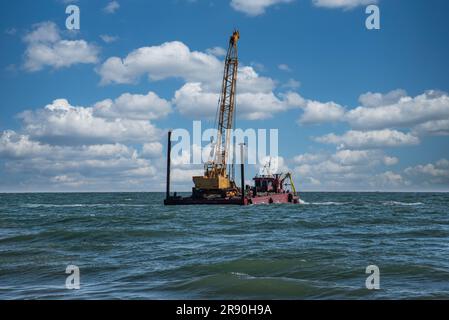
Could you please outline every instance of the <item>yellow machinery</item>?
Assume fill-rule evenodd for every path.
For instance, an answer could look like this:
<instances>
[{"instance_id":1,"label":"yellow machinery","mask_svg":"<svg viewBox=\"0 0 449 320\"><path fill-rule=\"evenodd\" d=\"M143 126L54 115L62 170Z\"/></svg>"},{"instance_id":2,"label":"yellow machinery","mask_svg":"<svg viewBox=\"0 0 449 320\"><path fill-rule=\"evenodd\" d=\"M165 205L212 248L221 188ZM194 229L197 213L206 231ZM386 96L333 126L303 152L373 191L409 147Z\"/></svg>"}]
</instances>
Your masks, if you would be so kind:
<instances>
[{"instance_id":1,"label":"yellow machinery","mask_svg":"<svg viewBox=\"0 0 449 320\"><path fill-rule=\"evenodd\" d=\"M236 196L239 192L234 181L230 179L227 169L227 159L229 154L231 133L233 126L235 106L236 85L238 70L238 59L237 44L240 37L239 31L235 30L230 38L225 62L221 93L217 115L218 123L218 130L214 153L214 159L206 163L203 176L193 176L194 185L193 192L194 196L199 197L214 195L224 197Z\"/></svg>"}]
</instances>

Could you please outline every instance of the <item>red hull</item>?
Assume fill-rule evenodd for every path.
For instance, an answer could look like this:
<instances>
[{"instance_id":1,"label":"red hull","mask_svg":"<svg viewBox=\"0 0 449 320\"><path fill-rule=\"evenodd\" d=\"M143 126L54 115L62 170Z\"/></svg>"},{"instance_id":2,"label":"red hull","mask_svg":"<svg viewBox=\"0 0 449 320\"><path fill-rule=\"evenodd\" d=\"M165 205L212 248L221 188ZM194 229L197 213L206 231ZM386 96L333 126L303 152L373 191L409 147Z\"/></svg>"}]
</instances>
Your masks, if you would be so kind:
<instances>
[{"instance_id":1,"label":"red hull","mask_svg":"<svg viewBox=\"0 0 449 320\"><path fill-rule=\"evenodd\" d=\"M164 205L248 205L255 204L253 205L264 204L275 204L286 203L299 204L299 198L295 196L289 198L289 194L285 193L281 194L271 194L263 196L249 197L243 198L227 198L205 199L196 198L188 197L171 197L164 200Z\"/></svg>"}]
</instances>

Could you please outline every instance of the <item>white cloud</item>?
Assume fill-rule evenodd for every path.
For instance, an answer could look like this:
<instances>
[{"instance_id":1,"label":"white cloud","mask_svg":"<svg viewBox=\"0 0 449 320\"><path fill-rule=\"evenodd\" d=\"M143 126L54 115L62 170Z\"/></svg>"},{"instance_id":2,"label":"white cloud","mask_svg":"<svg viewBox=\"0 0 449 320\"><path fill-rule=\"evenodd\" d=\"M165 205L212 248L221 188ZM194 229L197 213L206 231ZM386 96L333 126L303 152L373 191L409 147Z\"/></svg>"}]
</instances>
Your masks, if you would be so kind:
<instances>
[{"instance_id":1,"label":"white cloud","mask_svg":"<svg viewBox=\"0 0 449 320\"><path fill-rule=\"evenodd\" d=\"M414 126L412 130L414 134L419 135L428 135L445 136L449 135L449 119L445 120L438 120L430 121Z\"/></svg>"},{"instance_id":2,"label":"white cloud","mask_svg":"<svg viewBox=\"0 0 449 320\"><path fill-rule=\"evenodd\" d=\"M257 167L259 175L260 174L277 174L284 173L284 174L291 171L288 167L284 158L280 156L272 157L274 156L266 156L259 160Z\"/></svg>"},{"instance_id":3,"label":"white cloud","mask_svg":"<svg viewBox=\"0 0 449 320\"><path fill-rule=\"evenodd\" d=\"M210 50L206 52L192 51L184 44L178 41L172 41L158 46L144 47L133 51L123 59L116 57L109 58L97 71L100 75L102 84L115 83L134 83L143 75L147 75L151 81L156 81L171 78L180 78L186 82L181 88L176 91L172 101L181 114L196 117L200 116L211 117L215 114L217 107L223 70L223 62L216 57L218 49ZM298 94L290 92L274 94L276 84L273 79L259 75L252 66L245 66L241 64L238 71L237 98L236 102L240 117L248 119L264 119L270 117L277 112L281 112L293 107L297 107L302 99Z\"/></svg>"},{"instance_id":4,"label":"white cloud","mask_svg":"<svg viewBox=\"0 0 449 320\"><path fill-rule=\"evenodd\" d=\"M339 8L350 9L359 6L365 6L370 4L374 4L378 2L377 0L313 0L313 4L318 7L333 8Z\"/></svg>"},{"instance_id":5,"label":"white cloud","mask_svg":"<svg viewBox=\"0 0 449 320\"><path fill-rule=\"evenodd\" d=\"M279 97L272 92L265 93L261 92L245 92L237 95L236 100L239 118L254 120L266 119L271 117L276 113L285 111L290 108L297 107L302 102L302 98L297 93L287 93ZM216 111L218 102L219 94L205 91L200 83L186 83L183 87L176 91L173 101L180 113L184 115L203 117L213 117Z\"/></svg>"},{"instance_id":6,"label":"white cloud","mask_svg":"<svg viewBox=\"0 0 449 320\"><path fill-rule=\"evenodd\" d=\"M305 124L311 124L327 122L334 122L341 121L344 116L345 112L343 107L333 102L321 103L322 102L308 100L303 107L304 111L299 120L300 123Z\"/></svg>"},{"instance_id":7,"label":"white cloud","mask_svg":"<svg viewBox=\"0 0 449 320\"><path fill-rule=\"evenodd\" d=\"M401 127L408 127L418 125L429 121L446 119L449 120L449 96L445 93L432 90L424 93L413 98L405 95L404 91L395 91L391 92L386 95L369 93L361 96L360 100L365 105L349 111L346 115L347 120L353 128L375 129Z\"/></svg>"},{"instance_id":8,"label":"white cloud","mask_svg":"<svg viewBox=\"0 0 449 320\"><path fill-rule=\"evenodd\" d=\"M292 78L290 78L287 82L282 85L282 87L293 89L297 89L301 86L301 82L296 80Z\"/></svg>"},{"instance_id":9,"label":"white cloud","mask_svg":"<svg viewBox=\"0 0 449 320\"><path fill-rule=\"evenodd\" d=\"M361 160L365 157L361 153L357 154L351 152L355 159L361 155L360 161L341 162L337 154L329 155L323 158L323 154L320 154L320 159L317 163L315 157L310 164L303 163L295 167L296 178L301 182L302 188L315 189L318 185L321 190L334 190L338 191L347 190L372 191L373 190L411 190L447 191L449 187L449 161L446 159L442 159L434 163L422 164L412 166L398 172L395 172L390 170L382 171L383 165L387 165L381 160L389 157L380 152L368 150L370 154L369 161ZM310 158L311 154L308 154L306 158ZM296 157L302 159L302 155Z\"/></svg>"},{"instance_id":10,"label":"white cloud","mask_svg":"<svg viewBox=\"0 0 449 320\"><path fill-rule=\"evenodd\" d=\"M219 57L221 57L225 56L227 52L226 51L224 48L220 47L217 46L212 48L206 49L206 53L209 54Z\"/></svg>"},{"instance_id":11,"label":"white cloud","mask_svg":"<svg viewBox=\"0 0 449 320\"><path fill-rule=\"evenodd\" d=\"M108 99L102 101L95 104L92 115L105 118L115 118L139 120L152 120L161 118L167 116L171 111L171 107L170 102L157 96L155 93L150 91L147 95L125 93L114 100Z\"/></svg>"},{"instance_id":12,"label":"white cloud","mask_svg":"<svg viewBox=\"0 0 449 320\"><path fill-rule=\"evenodd\" d=\"M359 96L359 101L363 107L376 107L395 104L401 100L401 98L407 97L407 93L401 89L397 89L385 94L368 92Z\"/></svg>"},{"instance_id":13,"label":"white cloud","mask_svg":"<svg viewBox=\"0 0 449 320\"><path fill-rule=\"evenodd\" d=\"M173 177L172 181L175 182L188 182L192 183L192 177L195 176L201 176L205 173L203 169L190 169L174 168L171 173L171 177Z\"/></svg>"},{"instance_id":14,"label":"white cloud","mask_svg":"<svg viewBox=\"0 0 449 320\"><path fill-rule=\"evenodd\" d=\"M336 135L332 133L327 135L315 138L317 142L336 145L340 148L350 148L359 149L376 148L391 147L410 146L419 144L419 139L411 134L389 129L383 129L385 130L369 131L357 131L351 130L340 136Z\"/></svg>"},{"instance_id":15,"label":"white cloud","mask_svg":"<svg viewBox=\"0 0 449 320\"><path fill-rule=\"evenodd\" d=\"M158 129L149 122L144 120L121 119L123 118L110 119L99 117L94 114L94 108L86 107L78 107L72 106L66 99L58 99L44 108L33 111L25 111L18 116L23 121L24 127L24 131L34 139L59 144L87 144L125 142L145 142L157 140L159 135Z\"/></svg>"},{"instance_id":16,"label":"white cloud","mask_svg":"<svg viewBox=\"0 0 449 320\"><path fill-rule=\"evenodd\" d=\"M346 149L337 151L332 157L333 160L340 164L345 165L373 165L382 163L387 166L396 165L399 161L399 159L395 157L385 156L382 151L378 150L352 150Z\"/></svg>"},{"instance_id":17,"label":"white cloud","mask_svg":"<svg viewBox=\"0 0 449 320\"><path fill-rule=\"evenodd\" d=\"M385 187L390 189L393 188L398 187L405 186L409 185L409 182L404 179L401 174L390 171L386 171L386 172L376 175L369 183L370 185L374 187Z\"/></svg>"},{"instance_id":18,"label":"white cloud","mask_svg":"<svg viewBox=\"0 0 449 320\"><path fill-rule=\"evenodd\" d=\"M237 11L243 12L250 16L256 16L265 13L266 9L271 6L278 4L287 3L292 2L292 0L231 0L231 7Z\"/></svg>"},{"instance_id":19,"label":"white cloud","mask_svg":"<svg viewBox=\"0 0 449 320\"><path fill-rule=\"evenodd\" d=\"M16 35L17 31L17 29L15 28L9 28L5 29L5 34L12 36Z\"/></svg>"},{"instance_id":20,"label":"white cloud","mask_svg":"<svg viewBox=\"0 0 449 320\"><path fill-rule=\"evenodd\" d=\"M384 164L388 166L392 166L397 164L399 161L399 159L395 157L393 157L385 156L383 160Z\"/></svg>"},{"instance_id":21,"label":"white cloud","mask_svg":"<svg viewBox=\"0 0 449 320\"><path fill-rule=\"evenodd\" d=\"M240 66L238 73L238 80L237 89L239 93L245 93L250 92L257 93L261 92L264 93L268 93L272 91L276 86L275 81L270 78L261 76L255 71L253 67L247 66ZM221 79L223 71L221 69L218 73L220 80L220 86L221 84Z\"/></svg>"},{"instance_id":22,"label":"white cloud","mask_svg":"<svg viewBox=\"0 0 449 320\"><path fill-rule=\"evenodd\" d=\"M223 69L223 63L214 54L195 51L191 51L184 43L177 41L163 43L158 46L144 47L134 50L123 59L116 57L112 57L108 59L99 67L97 71L101 77L101 84L118 83L124 84L136 82L142 75L147 75L150 80L154 81L163 80L169 78L180 78L187 82L201 82L204 87L210 91L219 91L221 84ZM260 76L252 67L240 65L239 69L238 80L238 88L239 92L269 92L275 87L275 83L272 79Z\"/></svg>"},{"instance_id":23,"label":"white cloud","mask_svg":"<svg viewBox=\"0 0 449 320\"><path fill-rule=\"evenodd\" d=\"M23 158L32 155L43 155L50 154L51 150L50 146L41 144L40 142L31 141L28 136L20 135L10 129L1 133L0 138L0 157L5 158Z\"/></svg>"},{"instance_id":24,"label":"white cloud","mask_svg":"<svg viewBox=\"0 0 449 320\"><path fill-rule=\"evenodd\" d=\"M106 43L110 43L114 42L118 40L118 37L117 36L113 36L105 34L101 35L100 34L100 38Z\"/></svg>"},{"instance_id":25,"label":"white cloud","mask_svg":"<svg viewBox=\"0 0 449 320\"><path fill-rule=\"evenodd\" d=\"M0 158L4 160L4 167L3 178L12 179L20 178L19 183L35 190L87 190L126 190L130 188L139 188L150 183L157 183L162 180L160 165L160 161L152 162L148 159L141 158L138 151L132 147L117 143L96 145L52 145L32 140L30 136L17 133L13 131L6 131L0 134ZM8 186L10 191L12 186Z\"/></svg>"},{"instance_id":26,"label":"white cloud","mask_svg":"<svg viewBox=\"0 0 449 320\"><path fill-rule=\"evenodd\" d=\"M145 143L142 148L142 156L152 158L162 157L163 155L163 147L161 143L159 142L152 142L148 143Z\"/></svg>"},{"instance_id":27,"label":"white cloud","mask_svg":"<svg viewBox=\"0 0 449 320\"><path fill-rule=\"evenodd\" d=\"M290 67L286 64L282 64L278 65L278 68L282 71L290 72L292 71Z\"/></svg>"},{"instance_id":28,"label":"white cloud","mask_svg":"<svg viewBox=\"0 0 449 320\"><path fill-rule=\"evenodd\" d=\"M27 45L25 56L24 68L28 71L32 72L42 70L46 65L57 69L70 66L81 63L86 64L96 63L98 60L98 55L99 49L95 46L86 42L85 40L67 40L61 39L60 32L56 25L52 22L45 22L34 25L33 30L24 37L24 40Z\"/></svg>"},{"instance_id":29,"label":"white cloud","mask_svg":"<svg viewBox=\"0 0 449 320\"><path fill-rule=\"evenodd\" d=\"M331 154L323 152L315 153L306 153L294 157L293 162L296 165L294 169L296 179L301 182L302 186L308 188L314 188L317 186L325 190L342 190L342 188L354 190L369 190L377 187L385 182L388 177L393 178L392 174L379 173L379 171L386 166L390 166L397 163L399 159L385 155L383 151L379 150L354 150L344 149ZM384 184L392 188L393 185Z\"/></svg>"},{"instance_id":30,"label":"white cloud","mask_svg":"<svg viewBox=\"0 0 449 320\"><path fill-rule=\"evenodd\" d=\"M404 90L398 89L385 94L369 92L361 95L359 99L361 106L348 110L333 102L324 103L315 101L308 100L304 108L304 112L298 121L301 123L306 123L347 122L353 129L373 130L382 129L391 129L401 128L408 129L415 135L449 135L449 96L447 93L434 90L430 90L422 94L415 97L408 96Z\"/></svg>"},{"instance_id":31,"label":"white cloud","mask_svg":"<svg viewBox=\"0 0 449 320\"><path fill-rule=\"evenodd\" d=\"M112 57L106 60L100 67L98 71L101 77L101 84L118 83L132 83L138 80L142 75L146 74L152 80L161 80L172 77L175 78L181 78L187 81L218 81L220 76L221 62L213 55L191 50L184 44L178 41L172 41L158 46L144 47L134 50L123 59L116 57Z\"/></svg>"},{"instance_id":32,"label":"white cloud","mask_svg":"<svg viewBox=\"0 0 449 320\"><path fill-rule=\"evenodd\" d=\"M103 9L103 11L108 14L112 14L116 12L120 7L120 3L119 5L118 1L110 1Z\"/></svg>"},{"instance_id":33,"label":"white cloud","mask_svg":"<svg viewBox=\"0 0 449 320\"><path fill-rule=\"evenodd\" d=\"M33 140L29 135L19 134L12 130L8 130L1 133L0 138L0 157L17 159L28 158L42 158L55 160L59 160L65 157L75 160L82 159L90 157L98 159L115 158L128 157L133 158L137 157L135 150L119 143L111 144L94 145L66 146L52 145Z\"/></svg>"},{"instance_id":34,"label":"white cloud","mask_svg":"<svg viewBox=\"0 0 449 320\"><path fill-rule=\"evenodd\" d=\"M431 163L423 165L418 165L413 167L409 167L404 170L405 173L416 180L422 180L431 182L433 184L445 184L449 186L449 161L446 159L441 159L435 163Z\"/></svg>"},{"instance_id":35,"label":"white cloud","mask_svg":"<svg viewBox=\"0 0 449 320\"><path fill-rule=\"evenodd\" d=\"M324 159L328 157L324 154L318 153L319 154L306 153L304 154L298 155L294 157L293 161L297 164L311 164L319 162L324 160Z\"/></svg>"}]
</instances>

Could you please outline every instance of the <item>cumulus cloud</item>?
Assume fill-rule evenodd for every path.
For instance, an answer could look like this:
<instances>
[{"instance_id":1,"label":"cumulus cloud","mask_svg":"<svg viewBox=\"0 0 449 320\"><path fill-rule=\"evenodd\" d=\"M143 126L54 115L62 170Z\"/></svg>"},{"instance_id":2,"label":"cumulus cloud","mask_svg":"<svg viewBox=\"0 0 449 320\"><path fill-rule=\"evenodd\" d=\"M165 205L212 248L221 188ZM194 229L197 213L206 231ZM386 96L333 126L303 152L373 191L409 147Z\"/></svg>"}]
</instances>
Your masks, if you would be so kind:
<instances>
[{"instance_id":1,"label":"cumulus cloud","mask_svg":"<svg viewBox=\"0 0 449 320\"><path fill-rule=\"evenodd\" d=\"M10 130L0 133L0 159L4 160L4 167L6 171L2 177L6 179L13 179L20 177L19 183L26 181L26 187L38 190L77 190L81 189L86 190L111 190L111 188L127 189L141 186L150 181L156 181L162 178L159 174L158 161L153 162L148 158L142 158L136 149L119 143L95 145L78 145L74 146L60 145L53 145L33 140L29 135L18 133Z\"/></svg>"},{"instance_id":2,"label":"cumulus cloud","mask_svg":"<svg viewBox=\"0 0 449 320\"><path fill-rule=\"evenodd\" d=\"M164 43L160 45L140 48L133 51L124 58L114 57L109 58L96 70L101 77L101 84L117 83L121 84L134 83L145 74L152 81L163 80L169 78L177 78L182 79L187 82L200 82L209 90L219 90L220 88L223 70L223 62L217 58L215 54L196 51L192 51L183 43L179 41L173 41ZM238 87L240 92L267 92L273 90L275 83L272 79L260 76L252 67L246 66L240 66L238 76Z\"/></svg>"},{"instance_id":3,"label":"cumulus cloud","mask_svg":"<svg viewBox=\"0 0 449 320\"><path fill-rule=\"evenodd\" d=\"M405 174L416 181L424 181L431 185L441 185L449 186L449 161L446 159L442 159L434 163L430 163L423 165L418 165L413 167L409 167L404 170Z\"/></svg>"},{"instance_id":4,"label":"cumulus cloud","mask_svg":"<svg viewBox=\"0 0 449 320\"><path fill-rule=\"evenodd\" d=\"M297 178L301 183L302 188L314 190L314 189L339 191L346 190L356 191L393 190L405 190L414 191L418 190L441 191L447 191L449 187L449 161L446 159L442 159L434 163L422 164L409 167L404 170L395 171L391 170L385 170L386 165L383 160L389 157L380 152L370 150L369 153L374 152L367 160L363 153L352 153L354 157L348 162L346 157L341 158L338 154L329 155L323 154L319 154L319 159L311 156L314 154L299 155L295 158L303 160L294 169ZM310 161L303 161L308 158Z\"/></svg>"},{"instance_id":5,"label":"cumulus cloud","mask_svg":"<svg viewBox=\"0 0 449 320\"><path fill-rule=\"evenodd\" d=\"M378 2L377 0L313 0L313 4L318 7L331 8L337 8L350 9L354 8L358 6L365 6L370 4L374 4Z\"/></svg>"},{"instance_id":6,"label":"cumulus cloud","mask_svg":"<svg viewBox=\"0 0 449 320\"><path fill-rule=\"evenodd\" d=\"M399 159L387 155L381 150L355 150L346 149L339 150L332 154L326 152L312 153L307 153L296 156L293 160L294 170L298 178L302 183L303 187L312 188L319 186L324 189L335 190L341 190L341 188L346 188L354 190L369 190L385 183L388 175L381 171L384 168L398 163ZM387 188L396 186L386 184Z\"/></svg>"},{"instance_id":7,"label":"cumulus cloud","mask_svg":"<svg viewBox=\"0 0 449 320\"><path fill-rule=\"evenodd\" d=\"M378 148L391 147L410 146L419 144L420 140L416 137L409 133L404 133L396 130L384 129L385 130L365 131L357 131L351 130L342 135L335 135L334 133L314 138L317 142L336 145L340 148L352 148L357 149Z\"/></svg>"},{"instance_id":8,"label":"cumulus cloud","mask_svg":"<svg viewBox=\"0 0 449 320\"><path fill-rule=\"evenodd\" d=\"M120 5L118 1L110 1L103 9L103 11L108 14L112 14L116 12L120 7Z\"/></svg>"},{"instance_id":9,"label":"cumulus cloud","mask_svg":"<svg viewBox=\"0 0 449 320\"><path fill-rule=\"evenodd\" d=\"M147 143L143 144L142 151L142 156L152 158L162 157L163 155L163 147L161 143L159 142L149 142L151 143Z\"/></svg>"},{"instance_id":10,"label":"cumulus cloud","mask_svg":"<svg viewBox=\"0 0 449 320\"><path fill-rule=\"evenodd\" d=\"M114 100L108 99L99 102L94 105L93 114L95 116L106 118L117 118L139 120L152 120L161 118L167 116L171 110L171 105L169 101L161 98L155 93L150 91L147 95L125 93Z\"/></svg>"},{"instance_id":11,"label":"cumulus cloud","mask_svg":"<svg viewBox=\"0 0 449 320\"><path fill-rule=\"evenodd\" d=\"M220 62L214 55L196 51L191 51L184 43L177 41L172 41L158 46L144 47L134 50L124 58L114 57L109 58L101 65L97 71L101 77L101 84L116 83L132 83L138 80L141 76L146 74L151 80L160 80L172 77L175 78L181 78L187 81L210 81L219 77L219 71L222 67Z\"/></svg>"},{"instance_id":12,"label":"cumulus cloud","mask_svg":"<svg viewBox=\"0 0 449 320\"><path fill-rule=\"evenodd\" d=\"M287 165L285 159L281 156L266 156L261 158L257 165L258 173L262 175L273 174L282 173L286 173L291 171Z\"/></svg>"},{"instance_id":13,"label":"cumulus cloud","mask_svg":"<svg viewBox=\"0 0 449 320\"><path fill-rule=\"evenodd\" d=\"M302 98L298 94L290 92L278 97L272 92L246 92L238 94L236 98L239 117L244 119L255 120L270 118L276 113L285 111L290 108L297 107L302 102ZM215 114L219 97L218 93L205 91L200 83L186 83L183 87L176 91L173 101L180 113L184 115L213 117Z\"/></svg>"},{"instance_id":14,"label":"cumulus cloud","mask_svg":"<svg viewBox=\"0 0 449 320\"><path fill-rule=\"evenodd\" d=\"M445 93L433 90L424 93L415 97L408 97L405 92L396 90L385 95L368 93L359 97L363 105L347 112L346 118L353 128L377 129L384 128L411 127L431 121L442 120L442 119L449 120L449 95Z\"/></svg>"},{"instance_id":15,"label":"cumulus cloud","mask_svg":"<svg viewBox=\"0 0 449 320\"><path fill-rule=\"evenodd\" d=\"M114 42L118 40L118 37L117 36L113 36L105 34L101 35L100 34L100 38L106 43L110 43Z\"/></svg>"},{"instance_id":16,"label":"cumulus cloud","mask_svg":"<svg viewBox=\"0 0 449 320\"><path fill-rule=\"evenodd\" d=\"M226 55L226 49L217 46L212 48L206 49L206 53L219 57L222 57Z\"/></svg>"},{"instance_id":17,"label":"cumulus cloud","mask_svg":"<svg viewBox=\"0 0 449 320\"><path fill-rule=\"evenodd\" d=\"M200 176L204 174L204 170L202 169L191 169L183 168L185 169L179 168L174 168L172 171L171 175L173 178L173 182L179 182L177 183L183 182L187 182L192 183L192 177L195 176Z\"/></svg>"},{"instance_id":18,"label":"cumulus cloud","mask_svg":"<svg viewBox=\"0 0 449 320\"><path fill-rule=\"evenodd\" d=\"M221 48L210 49L205 52L191 51L183 42L175 41L155 46L139 48L133 51L123 59L116 57L109 58L97 71L101 77L101 84L116 83L133 83L145 74L151 81L156 81L171 78L179 78L185 81L184 85L175 92L172 102L181 114L196 117L200 116L213 117L216 111L221 87L221 81L223 70L223 62L216 57L222 53ZM298 107L303 103L303 99L296 93L290 92L274 93L277 84L273 79L259 75L251 66L240 65L238 71L237 98L236 98L239 117L254 120L269 118L278 112L282 112L294 107Z\"/></svg>"},{"instance_id":19,"label":"cumulus cloud","mask_svg":"<svg viewBox=\"0 0 449 320\"><path fill-rule=\"evenodd\" d=\"M301 82L296 80L292 78L290 78L287 82L282 85L282 87L293 89L297 89L301 86Z\"/></svg>"},{"instance_id":20,"label":"cumulus cloud","mask_svg":"<svg viewBox=\"0 0 449 320\"><path fill-rule=\"evenodd\" d=\"M94 45L89 43L84 40L67 40L61 39L60 31L53 22L43 22L33 26L33 30L24 37L24 40L27 45L25 56L24 68L28 71L33 72L41 70L47 66L52 67L56 69L71 66L75 64L90 64L98 62L99 49Z\"/></svg>"},{"instance_id":21,"label":"cumulus cloud","mask_svg":"<svg viewBox=\"0 0 449 320\"><path fill-rule=\"evenodd\" d=\"M336 122L341 121L344 116L345 112L343 107L333 102L324 103L316 101L308 100L304 105L303 109L304 111L299 120L300 124L314 124L328 122Z\"/></svg>"},{"instance_id":22,"label":"cumulus cloud","mask_svg":"<svg viewBox=\"0 0 449 320\"><path fill-rule=\"evenodd\" d=\"M396 165L399 161L399 159L395 157L385 156L383 151L377 150L351 150L347 149L337 151L331 158L338 163L344 165L350 165L377 164L381 163L387 166Z\"/></svg>"},{"instance_id":23,"label":"cumulus cloud","mask_svg":"<svg viewBox=\"0 0 449 320\"><path fill-rule=\"evenodd\" d=\"M449 134L449 95L444 92L433 90L429 90L422 94L415 97L409 97L404 90L398 89L385 94L369 92L361 95L359 98L361 105L353 109L348 110L333 102L324 103L310 100L305 104L304 111L298 122L302 123L322 123L339 121L348 123L354 129L374 130L383 129L408 129L416 135L424 135L428 134L437 135L445 135Z\"/></svg>"},{"instance_id":24,"label":"cumulus cloud","mask_svg":"<svg viewBox=\"0 0 449 320\"><path fill-rule=\"evenodd\" d=\"M386 171L386 172L379 174L375 175L373 180L369 181L369 185L373 186L374 187L379 187L391 189L391 188L409 186L410 182L404 179L404 178L400 173L396 173L391 171Z\"/></svg>"},{"instance_id":25,"label":"cumulus cloud","mask_svg":"<svg viewBox=\"0 0 449 320\"><path fill-rule=\"evenodd\" d=\"M24 158L31 155L45 155L51 153L51 147L47 145L44 145L38 142L31 141L29 137L30 136L20 135L10 129L1 133L0 138L0 157L5 158L9 158L14 159Z\"/></svg>"},{"instance_id":26,"label":"cumulus cloud","mask_svg":"<svg viewBox=\"0 0 449 320\"><path fill-rule=\"evenodd\" d=\"M158 129L148 121L123 118L105 118L94 114L95 108L77 106L73 106L65 99L58 99L43 108L32 111L25 111L18 116L22 121L24 126L23 130L34 139L46 142L51 142L55 144L85 144L127 142L144 142L153 141L157 139L159 135Z\"/></svg>"},{"instance_id":27,"label":"cumulus cloud","mask_svg":"<svg viewBox=\"0 0 449 320\"><path fill-rule=\"evenodd\" d=\"M333 189L341 191L341 187L362 190L367 190L371 187L369 183L374 181L373 178L382 168L396 164L399 160L396 158L388 156L381 150L352 150L347 149L340 150L332 154L326 152L314 153L307 153L296 156L293 160L295 166L294 171L298 179L304 187L311 188L318 186L325 189L333 190Z\"/></svg>"},{"instance_id":28,"label":"cumulus cloud","mask_svg":"<svg viewBox=\"0 0 449 320\"><path fill-rule=\"evenodd\" d=\"M445 136L449 135L449 119L444 119L446 120L437 120L425 122L421 124L417 125L412 128L413 133L417 135L428 135Z\"/></svg>"},{"instance_id":29,"label":"cumulus cloud","mask_svg":"<svg viewBox=\"0 0 449 320\"><path fill-rule=\"evenodd\" d=\"M278 65L278 67L281 71L290 72L292 71L290 67L286 64L282 64Z\"/></svg>"},{"instance_id":30,"label":"cumulus cloud","mask_svg":"<svg viewBox=\"0 0 449 320\"><path fill-rule=\"evenodd\" d=\"M402 89L396 89L385 94L368 92L363 94L359 96L359 101L363 107L376 107L395 104L401 100L399 99L406 97L407 95L406 91Z\"/></svg>"},{"instance_id":31,"label":"cumulus cloud","mask_svg":"<svg viewBox=\"0 0 449 320\"><path fill-rule=\"evenodd\" d=\"M288 3L292 2L294 0L231 0L231 7L236 10L244 13L250 16L256 16L260 15L264 13L268 7L273 6L277 4Z\"/></svg>"}]
</instances>

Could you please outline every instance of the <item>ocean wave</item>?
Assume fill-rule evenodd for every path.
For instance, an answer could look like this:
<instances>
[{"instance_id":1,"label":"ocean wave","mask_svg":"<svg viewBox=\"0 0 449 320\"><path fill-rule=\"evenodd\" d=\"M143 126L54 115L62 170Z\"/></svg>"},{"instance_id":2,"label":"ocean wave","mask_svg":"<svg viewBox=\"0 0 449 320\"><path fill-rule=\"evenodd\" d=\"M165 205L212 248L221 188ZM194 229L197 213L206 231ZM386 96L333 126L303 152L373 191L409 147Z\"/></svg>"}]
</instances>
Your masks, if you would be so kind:
<instances>
[{"instance_id":1,"label":"ocean wave","mask_svg":"<svg viewBox=\"0 0 449 320\"><path fill-rule=\"evenodd\" d=\"M141 204L39 204L41 203L34 204L30 203L32 204L25 204L21 205L21 207L28 208L65 208L86 207L102 207L106 208L113 207L145 207L149 205Z\"/></svg>"},{"instance_id":2,"label":"ocean wave","mask_svg":"<svg viewBox=\"0 0 449 320\"><path fill-rule=\"evenodd\" d=\"M350 203L348 202L337 202L330 201L326 202L312 202L307 204L316 205L328 206L335 205L346 205Z\"/></svg>"},{"instance_id":3,"label":"ocean wave","mask_svg":"<svg viewBox=\"0 0 449 320\"><path fill-rule=\"evenodd\" d=\"M240 278L252 279L256 277L254 277L246 273L238 272L231 272L231 274Z\"/></svg>"},{"instance_id":4,"label":"ocean wave","mask_svg":"<svg viewBox=\"0 0 449 320\"><path fill-rule=\"evenodd\" d=\"M425 204L421 202L409 202L391 201L386 201L382 203L383 205L394 206L420 206Z\"/></svg>"}]
</instances>

